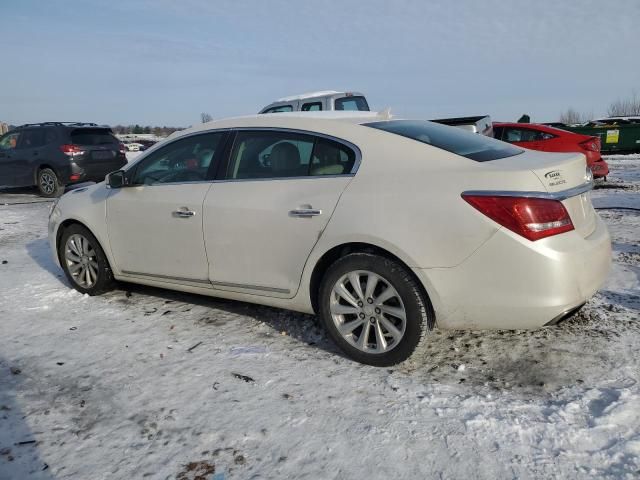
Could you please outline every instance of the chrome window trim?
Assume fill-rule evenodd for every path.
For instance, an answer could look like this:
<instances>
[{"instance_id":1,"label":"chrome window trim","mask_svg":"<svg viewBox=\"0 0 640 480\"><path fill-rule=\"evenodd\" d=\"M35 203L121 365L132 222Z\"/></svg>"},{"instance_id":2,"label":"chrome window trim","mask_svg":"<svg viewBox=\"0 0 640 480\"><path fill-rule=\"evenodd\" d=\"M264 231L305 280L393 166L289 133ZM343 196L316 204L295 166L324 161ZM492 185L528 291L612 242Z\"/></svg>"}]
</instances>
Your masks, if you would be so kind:
<instances>
[{"instance_id":1,"label":"chrome window trim","mask_svg":"<svg viewBox=\"0 0 640 480\"><path fill-rule=\"evenodd\" d=\"M461 195L478 196L490 196L513 197L536 198L555 200L561 201L590 191L593 187L593 182L589 181L575 187L556 192L524 191L481 190L476 190L464 191Z\"/></svg>"}]
</instances>

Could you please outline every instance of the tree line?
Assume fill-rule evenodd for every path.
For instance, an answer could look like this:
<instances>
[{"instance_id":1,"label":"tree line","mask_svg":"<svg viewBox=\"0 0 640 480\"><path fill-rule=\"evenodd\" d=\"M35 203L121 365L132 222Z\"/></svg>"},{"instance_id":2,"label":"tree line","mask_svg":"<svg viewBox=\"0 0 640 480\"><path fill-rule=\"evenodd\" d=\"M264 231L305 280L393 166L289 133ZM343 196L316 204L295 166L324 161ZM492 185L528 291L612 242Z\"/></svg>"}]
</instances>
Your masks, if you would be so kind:
<instances>
[{"instance_id":1,"label":"tree line","mask_svg":"<svg viewBox=\"0 0 640 480\"><path fill-rule=\"evenodd\" d=\"M184 129L181 127L155 126L143 126L136 124L134 125L116 125L111 127L115 134L152 134L161 137L165 137L171 134L176 131Z\"/></svg>"},{"instance_id":2,"label":"tree line","mask_svg":"<svg viewBox=\"0 0 640 480\"><path fill-rule=\"evenodd\" d=\"M612 102L607 109L607 117L640 116L640 97L637 92L634 91L628 98L620 98ZM566 124L574 124L585 123L593 119L593 112L580 112L571 107L560 114L559 121Z\"/></svg>"}]
</instances>

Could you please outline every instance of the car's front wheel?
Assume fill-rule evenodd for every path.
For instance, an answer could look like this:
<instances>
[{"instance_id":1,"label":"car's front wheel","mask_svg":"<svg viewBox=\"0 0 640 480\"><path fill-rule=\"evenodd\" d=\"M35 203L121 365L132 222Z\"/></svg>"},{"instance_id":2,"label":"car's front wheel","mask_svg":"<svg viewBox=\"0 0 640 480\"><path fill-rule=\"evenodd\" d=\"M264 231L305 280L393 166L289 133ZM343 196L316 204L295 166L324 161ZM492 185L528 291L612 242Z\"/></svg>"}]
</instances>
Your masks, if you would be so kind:
<instances>
[{"instance_id":1,"label":"car's front wheel","mask_svg":"<svg viewBox=\"0 0 640 480\"><path fill-rule=\"evenodd\" d=\"M323 279L320 289L319 309L320 317L329 334L338 346L350 357L362 363L378 366L394 365L407 359L426 335L433 318L430 302L409 270L392 259L366 253L355 253L342 257L330 266Z\"/></svg>"},{"instance_id":2,"label":"car's front wheel","mask_svg":"<svg viewBox=\"0 0 640 480\"><path fill-rule=\"evenodd\" d=\"M37 174L37 187L41 195L48 198L61 196L64 191L64 185L61 184L55 172L49 168L41 168Z\"/></svg>"},{"instance_id":3,"label":"car's front wheel","mask_svg":"<svg viewBox=\"0 0 640 480\"><path fill-rule=\"evenodd\" d=\"M74 224L63 230L58 247L58 255L66 276L69 281L76 290L91 295L97 295L113 289L115 281L107 259L99 243L93 234L85 226Z\"/></svg>"}]
</instances>

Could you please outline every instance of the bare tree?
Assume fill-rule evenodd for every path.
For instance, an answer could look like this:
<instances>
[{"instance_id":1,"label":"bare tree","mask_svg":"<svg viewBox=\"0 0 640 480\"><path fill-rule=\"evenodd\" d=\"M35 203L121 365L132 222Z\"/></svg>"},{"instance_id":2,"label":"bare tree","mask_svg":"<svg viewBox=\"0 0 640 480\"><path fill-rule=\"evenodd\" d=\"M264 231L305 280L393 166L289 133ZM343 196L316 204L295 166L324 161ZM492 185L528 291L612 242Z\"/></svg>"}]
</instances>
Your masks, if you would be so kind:
<instances>
[{"instance_id":1,"label":"bare tree","mask_svg":"<svg viewBox=\"0 0 640 480\"><path fill-rule=\"evenodd\" d=\"M582 113L570 107L566 111L561 113L559 119L560 122L568 125L575 124L584 123L592 119L593 115L592 113Z\"/></svg>"},{"instance_id":2,"label":"bare tree","mask_svg":"<svg viewBox=\"0 0 640 480\"><path fill-rule=\"evenodd\" d=\"M213 117L208 113L203 113L205 112L201 113L201 119L202 123L206 123L212 121L213 119Z\"/></svg>"},{"instance_id":3,"label":"bare tree","mask_svg":"<svg viewBox=\"0 0 640 480\"><path fill-rule=\"evenodd\" d=\"M631 116L640 115L640 96L634 91L631 97L624 99L619 99L613 102L609 107L607 112L608 116Z\"/></svg>"}]
</instances>

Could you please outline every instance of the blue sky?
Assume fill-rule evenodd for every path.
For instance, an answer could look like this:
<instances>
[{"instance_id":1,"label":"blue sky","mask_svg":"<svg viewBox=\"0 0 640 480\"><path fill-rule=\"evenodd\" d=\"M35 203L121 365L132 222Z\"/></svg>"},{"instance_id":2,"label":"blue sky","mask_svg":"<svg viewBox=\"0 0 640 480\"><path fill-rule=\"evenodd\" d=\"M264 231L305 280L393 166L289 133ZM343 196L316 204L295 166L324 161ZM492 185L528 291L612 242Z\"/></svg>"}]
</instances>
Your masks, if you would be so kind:
<instances>
[{"instance_id":1,"label":"blue sky","mask_svg":"<svg viewBox=\"0 0 640 480\"><path fill-rule=\"evenodd\" d=\"M0 42L3 60L0 75L0 120L17 123L51 120L67 120L185 126L198 122L200 112L209 112L215 118L252 113L279 97L319 89L358 90L366 93L373 108L391 107L393 112L407 117L428 118L489 113L498 120L515 120L526 111L534 121L553 121L568 107L602 116L611 101L640 91L640 1L564 0L457 0L264 1L150 0L106 1L0 0Z\"/></svg>"}]
</instances>

